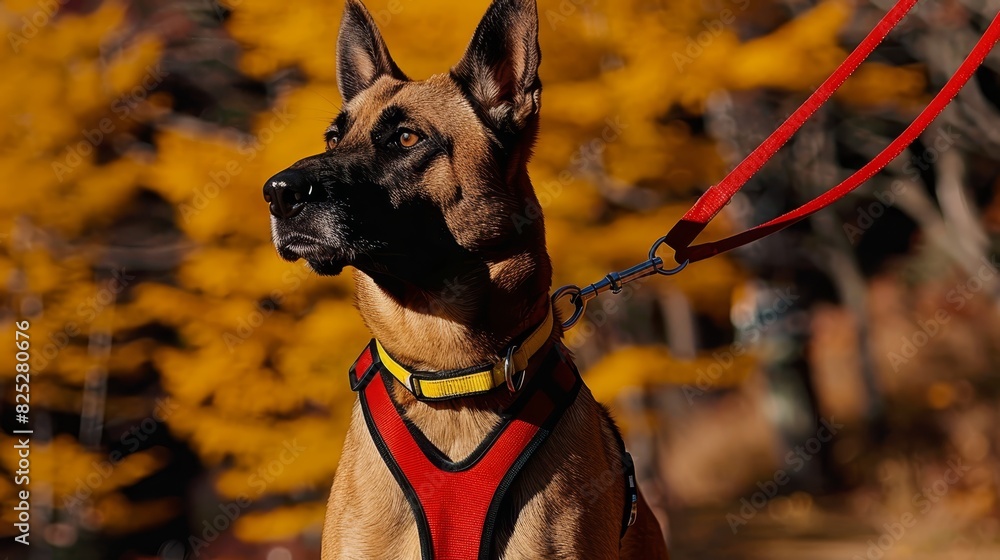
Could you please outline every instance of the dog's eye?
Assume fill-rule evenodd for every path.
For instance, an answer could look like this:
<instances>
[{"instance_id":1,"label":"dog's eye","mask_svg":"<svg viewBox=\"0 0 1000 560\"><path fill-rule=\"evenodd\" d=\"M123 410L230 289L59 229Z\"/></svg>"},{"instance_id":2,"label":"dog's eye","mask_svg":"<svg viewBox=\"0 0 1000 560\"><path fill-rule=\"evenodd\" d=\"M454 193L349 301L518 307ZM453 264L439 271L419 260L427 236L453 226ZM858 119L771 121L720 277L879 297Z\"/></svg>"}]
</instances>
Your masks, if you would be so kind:
<instances>
[{"instance_id":1,"label":"dog's eye","mask_svg":"<svg viewBox=\"0 0 1000 560\"><path fill-rule=\"evenodd\" d=\"M336 148L339 143L339 136L330 136L327 140L327 149L332 150Z\"/></svg>"},{"instance_id":2,"label":"dog's eye","mask_svg":"<svg viewBox=\"0 0 1000 560\"><path fill-rule=\"evenodd\" d=\"M418 143L421 139L419 135L411 130L401 129L398 133L397 141L400 146L407 148L412 147Z\"/></svg>"}]
</instances>

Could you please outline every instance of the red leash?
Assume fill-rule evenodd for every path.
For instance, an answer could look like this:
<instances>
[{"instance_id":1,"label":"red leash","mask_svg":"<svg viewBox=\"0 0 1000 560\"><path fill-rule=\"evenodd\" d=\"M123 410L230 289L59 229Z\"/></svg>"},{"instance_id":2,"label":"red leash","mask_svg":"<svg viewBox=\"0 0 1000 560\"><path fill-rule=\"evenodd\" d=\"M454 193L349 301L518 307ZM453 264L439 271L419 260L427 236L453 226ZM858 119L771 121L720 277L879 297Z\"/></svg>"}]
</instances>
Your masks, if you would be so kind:
<instances>
[{"instance_id":1,"label":"red leash","mask_svg":"<svg viewBox=\"0 0 1000 560\"><path fill-rule=\"evenodd\" d=\"M664 239L676 251L674 259L679 263L695 262L747 244L788 227L838 200L870 179L906 149L944 109L971 77L1000 38L1000 13L996 16L969 55L943 88L904 131L870 162L835 187L813 200L779 217L738 234L719 240L691 246L693 241L716 215L745 184L832 95L862 63L915 4L917 0L900 0L824 83L776 130L719 183L708 190L670 231Z\"/></svg>"},{"instance_id":2,"label":"red leash","mask_svg":"<svg viewBox=\"0 0 1000 560\"><path fill-rule=\"evenodd\" d=\"M724 239L696 245L690 245L707 225L743 186L836 91L872 52L915 4L917 0L899 0L860 44L822 85L776 130L719 183L706 191L667 235L655 241L648 253L648 260L622 271L609 273L605 278L583 288L570 284L557 290L551 298L556 305L567 298L573 309L566 318L560 313L563 329L570 329L583 315L589 301L606 291L620 292L625 284L653 274L670 275L680 272L686 265L747 244L786 228L833 203L866 182L902 153L944 109L968 81L1000 38L1000 13L996 16L969 55L941 90L906 129L871 161L838 185L811 201L775 219ZM674 260L680 265L673 269L663 269L663 259L655 254L664 242L675 250Z\"/></svg>"}]
</instances>

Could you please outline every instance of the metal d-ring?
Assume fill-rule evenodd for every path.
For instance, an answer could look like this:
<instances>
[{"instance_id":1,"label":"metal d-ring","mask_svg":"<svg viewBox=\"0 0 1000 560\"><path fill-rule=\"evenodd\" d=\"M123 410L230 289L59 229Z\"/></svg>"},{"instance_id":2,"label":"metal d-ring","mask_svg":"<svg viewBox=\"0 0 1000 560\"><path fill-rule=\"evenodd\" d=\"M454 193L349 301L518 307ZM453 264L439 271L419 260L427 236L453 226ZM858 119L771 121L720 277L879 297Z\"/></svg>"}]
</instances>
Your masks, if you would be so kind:
<instances>
[{"instance_id":1,"label":"metal d-ring","mask_svg":"<svg viewBox=\"0 0 1000 560\"><path fill-rule=\"evenodd\" d=\"M648 253L648 258L650 262L658 262L659 266L655 269L657 274L666 275L673 275L678 273L685 269L690 262L687 258L676 267L672 269L662 269L663 262L661 258L656 255L656 253L660 246L666 243L667 236L663 236L654 242Z\"/></svg>"},{"instance_id":2,"label":"metal d-ring","mask_svg":"<svg viewBox=\"0 0 1000 560\"><path fill-rule=\"evenodd\" d=\"M518 372L514 371L513 355L517 349L517 345L512 344L508 350L504 362L504 372L505 380L508 390L513 394L518 392L523 386L525 379L524 371L522 369L520 378L517 382L513 379Z\"/></svg>"}]
</instances>

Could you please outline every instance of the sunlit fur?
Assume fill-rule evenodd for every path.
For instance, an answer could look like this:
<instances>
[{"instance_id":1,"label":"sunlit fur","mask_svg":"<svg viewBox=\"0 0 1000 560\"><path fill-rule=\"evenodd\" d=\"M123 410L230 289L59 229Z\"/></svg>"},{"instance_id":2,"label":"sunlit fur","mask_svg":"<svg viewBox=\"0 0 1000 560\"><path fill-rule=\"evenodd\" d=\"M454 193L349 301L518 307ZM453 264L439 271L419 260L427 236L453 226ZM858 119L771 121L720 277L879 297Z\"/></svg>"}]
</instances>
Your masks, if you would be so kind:
<instances>
[{"instance_id":1,"label":"sunlit fur","mask_svg":"<svg viewBox=\"0 0 1000 560\"><path fill-rule=\"evenodd\" d=\"M308 204L294 219L273 220L273 235L280 254L287 259L304 258L321 274L337 274L346 266L353 266L358 308L367 326L397 360L413 368L429 371L460 368L496 361L512 339L542 320L549 302L551 271L541 218L521 225L513 216L531 216L538 204L525 168L537 133L542 88L538 79L537 14L533 0L496 0L482 21L465 56L450 72L410 82L391 59L369 13L357 0L348 0L338 48L338 80L345 101L335 148L294 164L325 190L323 201ZM642 499L638 520L622 542L618 536L626 496L615 429L608 415L585 387L545 443L535 454L513 486L496 528L495 558L667 558L658 523ZM419 559L419 538L411 509L374 445L357 404L329 500L323 535L323 559ZM496 397L484 396L431 404L419 402L397 385L393 395L411 421L447 456L456 461L471 453L498 421ZM405 115L404 126L421 134L421 142L397 152L374 143L385 115Z\"/></svg>"}]
</instances>

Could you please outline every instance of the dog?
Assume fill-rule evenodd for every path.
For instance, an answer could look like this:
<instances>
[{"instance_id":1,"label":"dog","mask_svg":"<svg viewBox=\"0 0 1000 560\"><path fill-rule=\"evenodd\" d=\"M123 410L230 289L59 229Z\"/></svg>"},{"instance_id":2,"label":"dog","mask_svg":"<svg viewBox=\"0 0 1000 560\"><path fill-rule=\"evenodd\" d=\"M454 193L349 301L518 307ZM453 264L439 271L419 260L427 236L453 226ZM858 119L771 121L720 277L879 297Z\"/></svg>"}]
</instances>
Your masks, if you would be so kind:
<instances>
[{"instance_id":1,"label":"dog","mask_svg":"<svg viewBox=\"0 0 1000 560\"><path fill-rule=\"evenodd\" d=\"M347 0L337 45L337 79L343 102L341 112L325 131L326 151L303 159L268 180L263 191L270 208L273 240L280 256L289 261L304 259L319 275L335 275L352 266L358 310L375 339L352 369L351 383L360 392L329 499L322 539L323 559L511 558L668 558L659 524L638 489L629 496L630 463L610 414L581 383L560 340L563 332L550 304L551 271L542 218L523 224L512 219L539 207L526 168L538 132L541 91L537 9L534 0L494 0L478 26L463 58L449 71L421 81L410 80L394 62L373 19L360 0ZM514 477L497 483L485 531L473 522L468 553L443 553L434 539L462 539L466 521L484 518L473 503L480 486L447 483L455 473L443 467L429 489L411 484L399 457L395 462L371 410L377 397L390 404L387 421L406 427L412 437L440 465L458 465L490 446L522 393L541 395L554 375L545 368L558 368L567 385L552 394L566 403L545 422L521 421L518 426L546 435ZM464 372L483 364L501 364L506 385L440 399L427 397L440 372ZM440 524L429 518L433 507L452 511ZM447 503L427 505L443 492L450 492ZM631 509L635 524L625 526ZM417 380L425 389L415 395Z\"/></svg>"}]
</instances>

